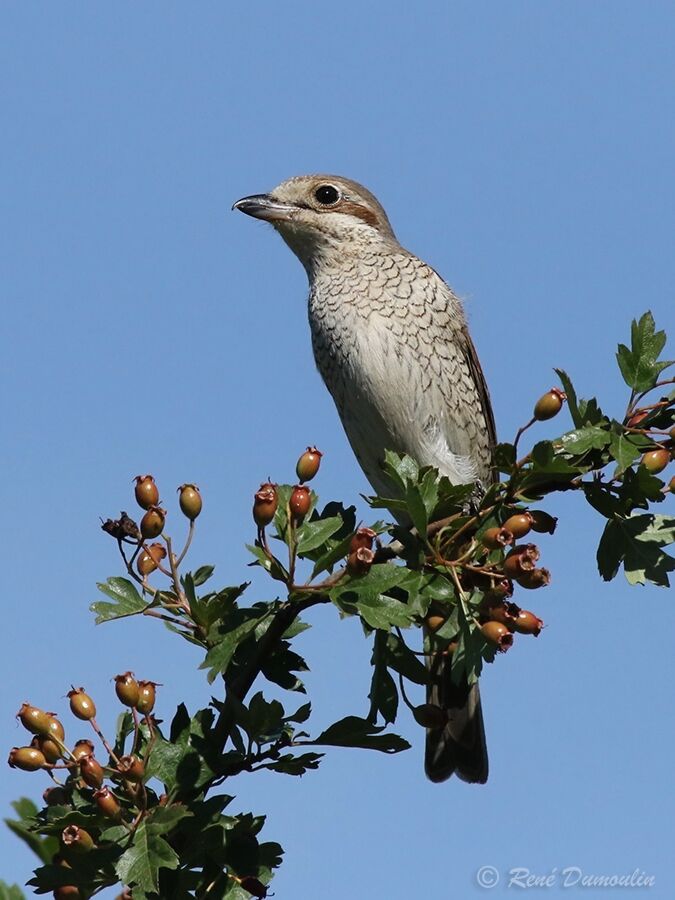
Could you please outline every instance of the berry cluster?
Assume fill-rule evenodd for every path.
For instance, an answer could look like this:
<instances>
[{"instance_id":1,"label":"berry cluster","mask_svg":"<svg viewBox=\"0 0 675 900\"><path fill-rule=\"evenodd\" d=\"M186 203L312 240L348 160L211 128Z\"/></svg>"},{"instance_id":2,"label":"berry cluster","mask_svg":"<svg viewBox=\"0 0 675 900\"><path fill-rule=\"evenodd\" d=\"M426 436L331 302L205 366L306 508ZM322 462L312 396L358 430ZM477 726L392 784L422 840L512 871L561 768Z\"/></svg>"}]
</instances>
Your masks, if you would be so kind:
<instances>
[{"instance_id":1,"label":"berry cluster","mask_svg":"<svg viewBox=\"0 0 675 900\"><path fill-rule=\"evenodd\" d=\"M45 711L27 702L23 703L17 714L19 721L33 737L29 745L11 748L8 760L10 767L29 772L45 770L55 784L45 790L43 798L47 807L63 807L65 812L76 809L80 815L95 816L101 824L100 828L69 824L60 833L60 847L52 864L69 869L78 869L78 858L100 846L100 835L108 823L119 824L130 830L136 828L150 810L164 801L146 786L145 762L152 748L156 727L153 715L157 683L146 680L137 680L131 671L115 676L115 691L122 704L129 708L133 723L133 739L130 753L116 753L96 723L96 704L83 688L73 688L67 693L71 714L80 721L89 722L107 757L105 762L98 761L94 741L81 737L70 746L66 743L64 727L56 713ZM76 898L85 896L76 884L64 884L54 888L55 898Z\"/></svg>"}]
</instances>

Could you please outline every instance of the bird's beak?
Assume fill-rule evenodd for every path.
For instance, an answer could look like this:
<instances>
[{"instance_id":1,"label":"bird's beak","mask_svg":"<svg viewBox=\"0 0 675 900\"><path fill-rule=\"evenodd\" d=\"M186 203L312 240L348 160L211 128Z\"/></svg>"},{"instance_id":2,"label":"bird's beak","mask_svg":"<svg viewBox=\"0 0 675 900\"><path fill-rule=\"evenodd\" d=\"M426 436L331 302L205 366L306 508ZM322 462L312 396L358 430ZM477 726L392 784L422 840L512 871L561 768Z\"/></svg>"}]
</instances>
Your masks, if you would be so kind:
<instances>
[{"instance_id":1,"label":"bird's beak","mask_svg":"<svg viewBox=\"0 0 675 900\"><path fill-rule=\"evenodd\" d=\"M295 206L282 203L273 199L270 195L264 194L258 194L245 197L239 200L234 203L232 209L237 209L253 217L272 222L281 221L287 221L296 210Z\"/></svg>"}]
</instances>

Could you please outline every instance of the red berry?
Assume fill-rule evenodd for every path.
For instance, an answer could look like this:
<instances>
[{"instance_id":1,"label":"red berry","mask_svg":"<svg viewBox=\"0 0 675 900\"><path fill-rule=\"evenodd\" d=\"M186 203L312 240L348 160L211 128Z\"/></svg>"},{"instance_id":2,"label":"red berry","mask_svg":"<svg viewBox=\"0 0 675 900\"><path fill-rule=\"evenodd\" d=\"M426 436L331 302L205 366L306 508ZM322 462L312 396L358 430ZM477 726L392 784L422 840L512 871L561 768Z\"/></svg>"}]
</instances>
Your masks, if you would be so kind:
<instances>
[{"instance_id":1,"label":"red berry","mask_svg":"<svg viewBox=\"0 0 675 900\"><path fill-rule=\"evenodd\" d=\"M565 392L555 387L540 397L535 405L533 413L534 418L539 421L549 420L559 413L566 398Z\"/></svg>"},{"instance_id":2,"label":"red berry","mask_svg":"<svg viewBox=\"0 0 675 900\"><path fill-rule=\"evenodd\" d=\"M143 762L136 755L126 755L119 758L118 770L121 775L126 779L133 782L139 782L143 780L145 771Z\"/></svg>"},{"instance_id":3,"label":"red berry","mask_svg":"<svg viewBox=\"0 0 675 900\"><path fill-rule=\"evenodd\" d=\"M98 808L103 815L110 819L117 820L121 819L121 808L117 799L108 787L103 787L93 792L93 798Z\"/></svg>"},{"instance_id":4,"label":"red berry","mask_svg":"<svg viewBox=\"0 0 675 900\"><path fill-rule=\"evenodd\" d=\"M628 420L627 423L627 427L632 428L636 427L647 417L648 413L645 411L635 412Z\"/></svg>"},{"instance_id":5,"label":"red berry","mask_svg":"<svg viewBox=\"0 0 675 900\"><path fill-rule=\"evenodd\" d=\"M135 498L140 507L146 510L158 504L159 500L159 491L152 475L140 475L135 478L136 483L135 490Z\"/></svg>"},{"instance_id":6,"label":"red berry","mask_svg":"<svg viewBox=\"0 0 675 900\"><path fill-rule=\"evenodd\" d=\"M507 555L503 563L504 572L508 577L517 579L526 572L533 570L539 557L539 551L535 544L525 544L513 548Z\"/></svg>"},{"instance_id":7,"label":"red berry","mask_svg":"<svg viewBox=\"0 0 675 900\"><path fill-rule=\"evenodd\" d=\"M88 721L95 718L96 714L96 708L93 700L85 692L83 688L74 688L67 693L70 703L70 709L74 716L83 721Z\"/></svg>"},{"instance_id":8,"label":"red berry","mask_svg":"<svg viewBox=\"0 0 675 900\"><path fill-rule=\"evenodd\" d=\"M538 636L544 626L544 622L533 613L526 610L520 610L513 624L514 629L519 633Z\"/></svg>"},{"instance_id":9,"label":"red berry","mask_svg":"<svg viewBox=\"0 0 675 900\"><path fill-rule=\"evenodd\" d=\"M361 547L350 553L347 560L347 571L352 575L358 576L367 574L371 567L374 561L375 555L373 551L365 547Z\"/></svg>"},{"instance_id":10,"label":"red berry","mask_svg":"<svg viewBox=\"0 0 675 900\"><path fill-rule=\"evenodd\" d=\"M642 458L641 463L648 472L655 475L661 473L667 466L671 460L670 452L663 448L651 451L644 454Z\"/></svg>"},{"instance_id":11,"label":"red berry","mask_svg":"<svg viewBox=\"0 0 675 900\"><path fill-rule=\"evenodd\" d=\"M38 749L34 747L15 747L10 750L8 758L8 763L10 767L19 769L30 772L39 770L47 764L44 754Z\"/></svg>"},{"instance_id":12,"label":"red berry","mask_svg":"<svg viewBox=\"0 0 675 900\"><path fill-rule=\"evenodd\" d=\"M93 742L87 739L80 739L75 744L72 751L72 756L75 761L78 761L85 756L93 756L95 749Z\"/></svg>"},{"instance_id":13,"label":"red berry","mask_svg":"<svg viewBox=\"0 0 675 900\"><path fill-rule=\"evenodd\" d=\"M675 494L675 476L673 476L670 481L668 487L671 493Z\"/></svg>"},{"instance_id":14,"label":"red berry","mask_svg":"<svg viewBox=\"0 0 675 900\"><path fill-rule=\"evenodd\" d=\"M444 727L448 720L447 711L438 706L430 703L426 703L414 707L412 711L415 721L421 726L426 728L435 730Z\"/></svg>"},{"instance_id":15,"label":"red berry","mask_svg":"<svg viewBox=\"0 0 675 900\"><path fill-rule=\"evenodd\" d=\"M140 528L141 534L144 540L152 539L158 537L164 529L166 516L166 511L159 507L152 505L146 512L142 518L140 524Z\"/></svg>"},{"instance_id":16,"label":"red berry","mask_svg":"<svg viewBox=\"0 0 675 900\"><path fill-rule=\"evenodd\" d=\"M481 535L481 540L484 546L489 549L499 549L504 547L513 543L514 539L514 534L505 527L490 527Z\"/></svg>"},{"instance_id":17,"label":"red berry","mask_svg":"<svg viewBox=\"0 0 675 900\"><path fill-rule=\"evenodd\" d=\"M315 447L308 447L306 451L300 456L296 465L296 473L299 480L302 484L313 479L319 470L322 456L323 454Z\"/></svg>"},{"instance_id":18,"label":"red berry","mask_svg":"<svg viewBox=\"0 0 675 900\"><path fill-rule=\"evenodd\" d=\"M491 644L497 647L498 651L502 652L506 652L513 643L513 636L507 627L499 622L490 620L481 626L481 631L486 641Z\"/></svg>"},{"instance_id":19,"label":"red berry","mask_svg":"<svg viewBox=\"0 0 675 900\"><path fill-rule=\"evenodd\" d=\"M529 589L536 589L550 585L551 578L549 570L542 568L536 568L531 571L524 572L517 579L519 585L524 588Z\"/></svg>"},{"instance_id":20,"label":"red berry","mask_svg":"<svg viewBox=\"0 0 675 900\"><path fill-rule=\"evenodd\" d=\"M522 511L511 516L503 523L503 528L512 533L516 539L520 539L531 531L533 524L533 518L529 511Z\"/></svg>"},{"instance_id":21,"label":"red berry","mask_svg":"<svg viewBox=\"0 0 675 900\"><path fill-rule=\"evenodd\" d=\"M202 500L200 492L196 485L188 483L177 488L180 493L179 500L179 504L182 512L190 521L194 521L199 515L202 509Z\"/></svg>"},{"instance_id":22,"label":"red berry","mask_svg":"<svg viewBox=\"0 0 675 900\"><path fill-rule=\"evenodd\" d=\"M50 787L46 788L42 795L45 805L50 806L62 806L67 805L70 801L70 796L68 791L64 787L59 785L59 786Z\"/></svg>"},{"instance_id":23,"label":"red berry","mask_svg":"<svg viewBox=\"0 0 675 900\"><path fill-rule=\"evenodd\" d=\"M278 496L275 484L268 482L262 484L254 496L253 517L256 524L259 528L263 528L270 524L274 518L278 505Z\"/></svg>"},{"instance_id":24,"label":"red berry","mask_svg":"<svg viewBox=\"0 0 675 900\"><path fill-rule=\"evenodd\" d=\"M295 524L301 524L309 511L311 504L311 493L309 488L304 485L296 485L293 489L289 501L289 506L291 517Z\"/></svg>"},{"instance_id":25,"label":"red berry","mask_svg":"<svg viewBox=\"0 0 675 900\"><path fill-rule=\"evenodd\" d=\"M91 755L84 755L79 759L80 773L82 778L88 786L95 788L99 788L103 785L104 775L103 769L96 759Z\"/></svg>"},{"instance_id":26,"label":"red berry","mask_svg":"<svg viewBox=\"0 0 675 900\"><path fill-rule=\"evenodd\" d=\"M366 527L360 527L355 532L350 542L349 551L351 553L361 548L365 548L371 550L377 534L373 529Z\"/></svg>"},{"instance_id":27,"label":"red berry","mask_svg":"<svg viewBox=\"0 0 675 900\"><path fill-rule=\"evenodd\" d=\"M487 613L489 619L500 623L507 626L512 631L520 611L519 607L514 603L506 601L502 601L489 607Z\"/></svg>"},{"instance_id":28,"label":"red berry","mask_svg":"<svg viewBox=\"0 0 675 900\"><path fill-rule=\"evenodd\" d=\"M115 677L115 690L119 700L125 705L131 707L135 707L138 701L139 695L139 685L132 672L128 671Z\"/></svg>"}]
</instances>

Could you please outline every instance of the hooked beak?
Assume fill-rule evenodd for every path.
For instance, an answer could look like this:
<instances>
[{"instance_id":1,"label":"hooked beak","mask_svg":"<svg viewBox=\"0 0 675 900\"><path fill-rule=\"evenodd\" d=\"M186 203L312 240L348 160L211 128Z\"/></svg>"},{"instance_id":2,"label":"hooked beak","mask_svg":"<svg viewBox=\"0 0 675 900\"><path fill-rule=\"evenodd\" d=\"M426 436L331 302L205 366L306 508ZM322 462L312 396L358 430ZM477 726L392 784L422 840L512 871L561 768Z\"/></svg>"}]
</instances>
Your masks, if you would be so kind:
<instances>
[{"instance_id":1,"label":"hooked beak","mask_svg":"<svg viewBox=\"0 0 675 900\"><path fill-rule=\"evenodd\" d=\"M250 216L260 219L272 222L289 220L298 207L281 203L271 198L271 196L266 194L259 194L245 197L235 202L232 208L239 210Z\"/></svg>"}]
</instances>

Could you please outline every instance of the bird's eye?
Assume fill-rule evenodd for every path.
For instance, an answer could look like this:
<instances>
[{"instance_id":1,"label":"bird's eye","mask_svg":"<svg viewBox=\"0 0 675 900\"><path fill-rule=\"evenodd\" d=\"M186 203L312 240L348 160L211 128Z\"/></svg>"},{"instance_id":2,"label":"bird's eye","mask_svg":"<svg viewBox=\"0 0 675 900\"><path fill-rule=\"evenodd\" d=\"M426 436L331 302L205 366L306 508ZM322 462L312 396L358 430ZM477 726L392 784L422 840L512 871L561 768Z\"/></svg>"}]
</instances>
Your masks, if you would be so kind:
<instances>
[{"instance_id":1,"label":"bird's eye","mask_svg":"<svg viewBox=\"0 0 675 900\"><path fill-rule=\"evenodd\" d=\"M334 205L339 201L340 197L339 191L333 185L321 185L316 190L314 195L316 199L321 205L328 206Z\"/></svg>"}]
</instances>

